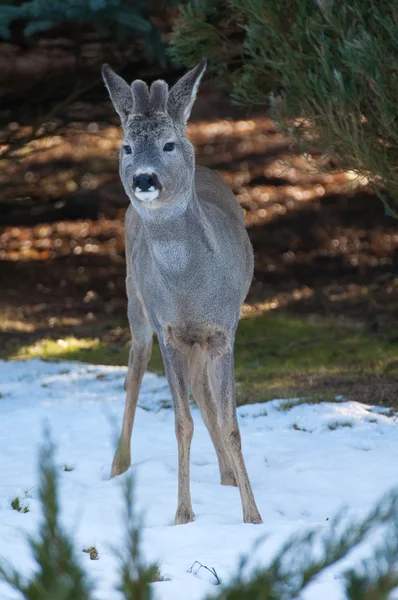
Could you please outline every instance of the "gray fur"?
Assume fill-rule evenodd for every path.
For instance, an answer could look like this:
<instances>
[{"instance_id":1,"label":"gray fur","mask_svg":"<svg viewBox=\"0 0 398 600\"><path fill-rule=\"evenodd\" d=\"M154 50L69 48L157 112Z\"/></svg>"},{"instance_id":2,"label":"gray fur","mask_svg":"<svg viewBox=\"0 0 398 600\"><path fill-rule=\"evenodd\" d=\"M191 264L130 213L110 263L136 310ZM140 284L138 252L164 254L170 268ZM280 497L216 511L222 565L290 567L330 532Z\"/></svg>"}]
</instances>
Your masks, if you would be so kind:
<instances>
[{"instance_id":1,"label":"gray fur","mask_svg":"<svg viewBox=\"0 0 398 600\"><path fill-rule=\"evenodd\" d=\"M200 81L206 68L206 60L202 59L196 67L184 75L173 87L170 92L168 99L168 111L174 120L182 121L185 125L189 118L193 104L195 100Z\"/></svg>"},{"instance_id":2,"label":"gray fur","mask_svg":"<svg viewBox=\"0 0 398 600\"><path fill-rule=\"evenodd\" d=\"M162 80L158 80L153 82L150 89L150 110L153 112L166 112L167 99L168 93L168 87L166 83Z\"/></svg>"},{"instance_id":3,"label":"gray fur","mask_svg":"<svg viewBox=\"0 0 398 600\"><path fill-rule=\"evenodd\" d=\"M125 80L115 73L108 64L104 64L102 68L102 73L105 84L107 88L116 111L117 111L123 123L132 110L133 104L133 99L130 86L125 81Z\"/></svg>"},{"instance_id":4,"label":"gray fur","mask_svg":"<svg viewBox=\"0 0 398 600\"><path fill-rule=\"evenodd\" d=\"M149 110L149 92L147 84L143 81L139 80L135 80L131 85L131 89L133 98L133 114L139 116L144 116L148 114Z\"/></svg>"},{"instance_id":5,"label":"gray fur","mask_svg":"<svg viewBox=\"0 0 398 600\"><path fill-rule=\"evenodd\" d=\"M194 150L185 135L185 126L206 64L203 60L197 67L185 75L171 90L167 98L167 88L158 82L152 86L147 107L142 107L144 95L139 99L141 116L137 116L136 83L133 84L134 108L127 117L123 117L124 145L130 146L131 154L120 153L120 176L131 203L126 215L126 243L128 314L132 335L132 342L126 386L127 397L121 436L112 467L112 476L123 473L130 465L130 442L139 388L150 356L153 331L157 333L175 409L175 427L178 444L178 505L175 520L176 525L193 520L189 479L189 458L193 427L188 398L188 388L190 384L217 453L222 485L238 485L241 496L244 522L261 523L244 463L236 411L233 365L233 346L241 305L248 291L253 271L253 253L245 227L242 212L231 191L217 174L204 167L195 166ZM117 113L123 112L121 105L125 87L107 71L104 76ZM157 190L144 193L134 185L133 179L139 173L156 174L160 185ZM174 150L167 152L164 147L174 141Z\"/></svg>"}]
</instances>

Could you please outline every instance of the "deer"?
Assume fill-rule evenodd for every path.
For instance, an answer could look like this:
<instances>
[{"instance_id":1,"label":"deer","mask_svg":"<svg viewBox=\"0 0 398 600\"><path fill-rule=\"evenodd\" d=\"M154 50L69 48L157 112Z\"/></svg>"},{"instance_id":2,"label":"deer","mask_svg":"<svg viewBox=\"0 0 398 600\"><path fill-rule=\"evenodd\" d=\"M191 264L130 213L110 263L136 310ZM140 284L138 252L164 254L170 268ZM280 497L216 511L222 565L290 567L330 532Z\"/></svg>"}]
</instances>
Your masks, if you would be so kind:
<instances>
[{"instance_id":1,"label":"deer","mask_svg":"<svg viewBox=\"0 0 398 600\"><path fill-rule=\"evenodd\" d=\"M149 87L144 81L136 80L130 85L107 64L102 67L103 79L114 107L120 118L124 137L120 151L119 176L130 201L125 217L126 239L126 287L128 303L128 317L132 339L125 384L126 400L121 433L112 464L111 477L124 473L131 465L131 437L140 387L151 354L153 333L156 333L173 402L178 453L178 500L174 524L186 524L194 519L190 490L190 450L194 427L189 402L190 387L216 451L222 485L238 486L241 498L244 523L262 524L242 454L240 429L237 421L234 370L234 342L242 304L247 294L253 275L253 250L245 227L243 213L232 192L217 173L196 164L193 146L186 136L186 127L206 65L204 58L198 65L183 76L169 89L165 80L154 81Z\"/></svg>"}]
</instances>

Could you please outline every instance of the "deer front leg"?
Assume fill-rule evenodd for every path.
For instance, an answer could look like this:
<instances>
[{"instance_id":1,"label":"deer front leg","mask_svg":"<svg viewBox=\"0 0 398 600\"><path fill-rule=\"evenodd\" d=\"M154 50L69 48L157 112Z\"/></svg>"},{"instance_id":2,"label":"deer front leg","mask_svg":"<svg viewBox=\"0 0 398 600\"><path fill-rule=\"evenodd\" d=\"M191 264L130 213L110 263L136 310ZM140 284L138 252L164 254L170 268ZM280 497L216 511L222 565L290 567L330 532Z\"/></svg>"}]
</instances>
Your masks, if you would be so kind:
<instances>
[{"instance_id":1,"label":"deer front leg","mask_svg":"<svg viewBox=\"0 0 398 600\"><path fill-rule=\"evenodd\" d=\"M220 426L225 447L232 459L236 477L241 497L243 513L243 519L245 523L259 524L263 522L257 508L242 453L240 432L236 414L235 388L234 373L233 351L228 351L226 354L216 359L213 372L212 383L218 393L216 399L219 411Z\"/></svg>"},{"instance_id":2,"label":"deer front leg","mask_svg":"<svg viewBox=\"0 0 398 600\"><path fill-rule=\"evenodd\" d=\"M175 525L188 523L193 520L194 516L191 500L190 491L190 450L194 427L192 417L190 411L188 398L187 363L186 355L181 351L172 347L169 343L160 343L166 374L173 399L175 415L175 429L178 445L178 504L175 519Z\"/></svg>"},{"instance_id":3,"label":"deer front leg","mask_svg":"<svg viewBox=\"0 0 398 600\"><path fill-rule=\"evenodd\" d=\"M151 354L152 340L146 346L132 345L130 352L128 371L125 383L126 400L121 434L119 440L112 464L111 477L114 477L123 473L130 467L131 461L131 438L139 392L143 377Z\"/></svg>"},{"instance_id":4,"label":"deer front leg","mask_svg":"<svg viewBox=\"0 0 398 600\"><path fill-rule=\"evenodd\" d=\"M130 351L128 369L125 383L126 399L122 429L112 465L111 478L123 473L130 467L131 461L131 452L130 448L132 431L138 398L141 385L151 353L153 331L145 315L140 302L132 289L131 283L127 277L127 288L129 305L128 314L132 337L132 343Z\"/></svg>"},{"instance_id":5,"label":"deer front leg","mask_svg":"<svg viewBox=\"0 0 398 600\"><path fill-rule=\"evenodd\" d=\"M197 364L190 366L191 375L190 382L195 401L199 407L204 422L207 428L215 449L218 459L221 483L223 485L237 486L236 479L231 458L225 448L220 426L219 424L217 407L215 402L210 379L206 362L201 361L197 361Z\"/></svg>"}]
</instances>

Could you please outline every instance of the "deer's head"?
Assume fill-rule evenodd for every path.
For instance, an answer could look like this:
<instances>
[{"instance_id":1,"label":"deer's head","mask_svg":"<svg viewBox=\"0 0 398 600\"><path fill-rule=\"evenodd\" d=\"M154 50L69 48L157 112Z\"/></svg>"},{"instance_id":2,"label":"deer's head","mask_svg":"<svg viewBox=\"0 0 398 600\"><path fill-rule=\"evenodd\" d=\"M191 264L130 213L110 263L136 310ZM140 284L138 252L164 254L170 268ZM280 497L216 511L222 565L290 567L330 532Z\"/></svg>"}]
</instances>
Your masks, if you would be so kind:
<instances>
[{"instance_id":1,"label":"deer's head","mask_svg":"<svg viewBox=\"0 0 398 600\"><path fill-rule=\"evenodd\" d=\"M120 176L126 192L134 206L141 214L172 205L176 208L184 210L188 202L193 183L195 162L193 148L185 134L185 127L190 115L200 81L206 67L206 62L203 58L198 65L182 77L169 91L166 82L160 80L153 82L150 88L142 80L136 80L130 85L113 71L109 65L104 65L102 71L104 80L114 106L121 119L124 137L120 152Z\"/></svg>"}]
</instances>

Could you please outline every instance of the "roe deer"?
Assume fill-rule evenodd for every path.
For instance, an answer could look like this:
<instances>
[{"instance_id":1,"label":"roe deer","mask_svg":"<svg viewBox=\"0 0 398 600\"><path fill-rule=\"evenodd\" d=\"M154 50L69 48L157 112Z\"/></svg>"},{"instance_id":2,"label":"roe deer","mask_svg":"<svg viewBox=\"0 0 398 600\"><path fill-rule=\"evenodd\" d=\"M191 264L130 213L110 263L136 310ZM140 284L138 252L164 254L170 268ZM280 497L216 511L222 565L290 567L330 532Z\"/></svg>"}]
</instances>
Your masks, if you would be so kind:
<instances>
[{"instance_id":1,"label":"roe deer","mask_svg":"<svg viewBox=\"0 0 398 600\"><path fill-rule=\"evenodd\" d=\"M112 477L122 473L131 465L130 442L140 386L151 353L153 330L157 334L175 409L175 430L178 443L178 504L174 524L182 524L194 520L190 492L190 447L193 434L193 422L189 407L188 386L189 383L216 450L222 485L238 485L241 496L244 522L261 523L261 518L255 502L241 449L241 439L236 414L233 348L241 306L251 282L253 269L253 252L244 224L243 214L232 192L217 174L206 168L195 166L194 148L185 135L185 128L206 63L203 58L200 64L183 76L170 90L163 80L156 81L149 87L140 79L129 85L107 65L103 66L103 77L114 106L121 119L124 137L120 153L120 176L130 203L126 216L126 245L128 313L132 339L126 383L126 402L121 435L112 466Z\"/></svg>"}]
</instances>

